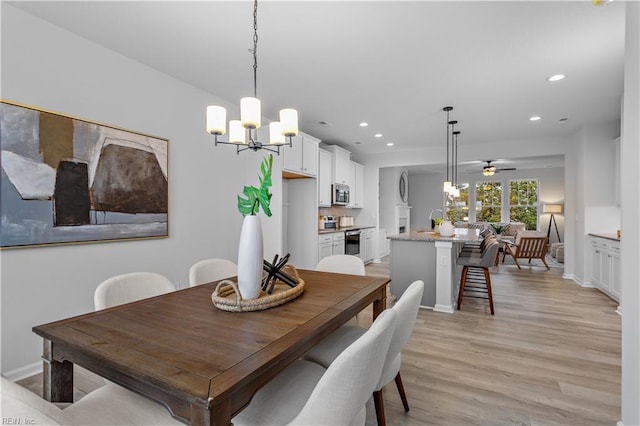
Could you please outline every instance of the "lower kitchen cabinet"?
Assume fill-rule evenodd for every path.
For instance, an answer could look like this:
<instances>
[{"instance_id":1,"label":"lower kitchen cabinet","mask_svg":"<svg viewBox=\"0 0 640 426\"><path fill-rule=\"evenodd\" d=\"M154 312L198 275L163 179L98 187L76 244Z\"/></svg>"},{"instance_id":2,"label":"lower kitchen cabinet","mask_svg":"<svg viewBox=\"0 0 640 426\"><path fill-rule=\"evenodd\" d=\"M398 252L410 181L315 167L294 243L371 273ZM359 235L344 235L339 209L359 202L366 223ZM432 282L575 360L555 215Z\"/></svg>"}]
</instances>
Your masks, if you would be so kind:
<instances>
[{"instance_id":1,"label":"lower kitchen cabinet","mask_svg":"<svg viewBox=\"0 0 640 426\"><path fill-rule=\"evenodd\" d=\"M345 253L345 232L336 232L334 233L322 234L318 236L318 262L323 258L328 256Z\"/></svg>"},{"instance_id":2,"label":"lower kitchen cabinet","mask_svg":"<svg viewBox=\"0 0 640 426\"><path fill-rule=\"evenodd\" d=\"M591 282L600 290L615 300L620 302L620 253L619 242L598 238L592 238L591 245Z\"/></svg>"},{"instance_id":3,"label":"lower kitchen cabinet","mask_svg":"<svg viewBox=\"0 0 640 426\"><path fill-rule=\"evenodd\" d=\"M365 264L373 261L375 255L374 250L374 237L375 229L371 228L372 229L363 229L361 233L361 257Z\"/></svg>"}]
</instances>

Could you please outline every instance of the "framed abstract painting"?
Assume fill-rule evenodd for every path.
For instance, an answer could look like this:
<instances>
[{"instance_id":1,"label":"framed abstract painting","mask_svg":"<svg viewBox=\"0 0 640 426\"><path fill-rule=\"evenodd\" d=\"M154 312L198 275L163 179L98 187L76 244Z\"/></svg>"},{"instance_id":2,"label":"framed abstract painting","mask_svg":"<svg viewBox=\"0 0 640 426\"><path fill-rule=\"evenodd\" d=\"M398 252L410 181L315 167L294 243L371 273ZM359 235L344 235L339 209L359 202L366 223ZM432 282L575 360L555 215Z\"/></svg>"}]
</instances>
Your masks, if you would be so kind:
<instances>
[{"instance_id":1,"label":"framed abstract painting","mask_svg":"<svg viewBox=\"0 0 640 426\"><path fill-rule=\"evenodd\" d=\"M0 193L0 248L30 247L48 245L168 237L168 140L6 101L0 102L0 158L1 162Z\"/></svg>"}]
</instances>

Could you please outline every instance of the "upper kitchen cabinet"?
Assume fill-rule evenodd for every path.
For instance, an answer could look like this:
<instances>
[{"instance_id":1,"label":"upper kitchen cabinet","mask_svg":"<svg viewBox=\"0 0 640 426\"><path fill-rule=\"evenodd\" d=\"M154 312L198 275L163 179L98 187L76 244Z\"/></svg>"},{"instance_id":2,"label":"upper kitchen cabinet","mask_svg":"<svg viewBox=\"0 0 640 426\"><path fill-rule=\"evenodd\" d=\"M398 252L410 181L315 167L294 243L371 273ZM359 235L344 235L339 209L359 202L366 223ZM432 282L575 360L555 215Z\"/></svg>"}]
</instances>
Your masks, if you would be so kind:
<instances>
[{"instance_id":1,"label":"upper kitchen cabinet","mask_svg":"<svg viewBox=\"0 0 640 426\"><path fill-rule=\"evenodd\" d=\"M318 176L317 180L318 184L318 207L330 207L332 202L332 179L333 157L330 152L320 149L319 152L319 159Z\"/></svg>"},{"instance_id":2,"label":"upper kitchen cabinet","mask_svg":"<svg viewBox=\"0 0 640 426\"><path fill-rule=\"evenodd\" d=\"M302 133L292 139L292 147L284 147L283 152L283 173L284 177L297 177L295 176L287 176L287 172L299 176L317 177L318 171L318 147L320 140Z\"/></svg>"},{"instance_id":3,"label":"upper kitchen cabinet","mask_svg":"<svg viewBox=\"0 0 640 426\"><path fill-rule=\"evenodd\" d=\"M351 186L350 175L350 152L336 145L329 145L324 147L333 154L332 184L336 183Z\"/></svg>"},{"instance_id":4,"label":"upper kitchen cabinet","mask_svg":"<svg viewBox=\"0 0 640 426\"><path fill-rule=\"evenodd\" d=\"M349 203L348 207L355 208L364 208L364 190L363 186L364 182L364 166L358 163L354 162L350 162L350 194Z\"/></svg>"}]
</instances>

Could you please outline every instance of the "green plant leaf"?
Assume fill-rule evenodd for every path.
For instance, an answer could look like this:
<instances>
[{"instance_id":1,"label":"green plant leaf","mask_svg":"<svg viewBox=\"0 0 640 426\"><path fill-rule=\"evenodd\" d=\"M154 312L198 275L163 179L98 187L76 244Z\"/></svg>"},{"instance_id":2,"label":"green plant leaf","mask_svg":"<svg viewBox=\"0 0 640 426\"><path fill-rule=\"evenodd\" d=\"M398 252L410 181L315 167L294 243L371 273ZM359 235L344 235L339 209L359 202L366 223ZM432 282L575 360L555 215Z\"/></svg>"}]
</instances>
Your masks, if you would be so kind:
<instances>
[{"instance_id":1,"label":"green plant leaf","mask_svg":"<svg viewBox=\"0 0 640 426\"><path fill-rule=\"evenodd\" d=\"M250 215L256 215L261 207L267 217L273 216L270 207L270 202L272 195L268 190L272 185L271 175L272 173L273 155L270 155L262 160L260 166L260 171L261 175L258 175L260 186L259 188L252 186L245 186L243 189L243 194L245 197L238 195L238 209L243 216Z\"/></svg>"}]
</instances>

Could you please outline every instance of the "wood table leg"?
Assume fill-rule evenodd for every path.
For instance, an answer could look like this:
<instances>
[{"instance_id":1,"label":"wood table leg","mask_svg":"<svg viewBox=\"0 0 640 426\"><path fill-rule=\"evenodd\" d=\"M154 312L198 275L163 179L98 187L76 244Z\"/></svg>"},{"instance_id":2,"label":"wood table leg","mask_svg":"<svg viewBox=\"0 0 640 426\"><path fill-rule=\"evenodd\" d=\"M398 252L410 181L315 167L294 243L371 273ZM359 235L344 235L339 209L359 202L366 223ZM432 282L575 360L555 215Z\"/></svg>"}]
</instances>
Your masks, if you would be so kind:
<instances>
[{"instance_id":1,"label":"wood table leg","mask_svg":"<svg viewBox=\"0 0 640 426\"><path fill-rule=\"evenodd\" d=\"M378 316L380 313L386 309L386 303L387 285L386 285L379 290L379 295L378 299L375 300L373 304L373 319L375 320Z\"/></svg>"},{"instance_id":2,"label":"wood table leg","mask_svg":"<svg viewBox=\"0 0 640 426\"><path fill-rule=\"evenodd\" d=\"M66 361L55 361L53 354L53 343L45 338L43 348L43 397L50 402L73 402L73 363Z\"/></svg>"}]
</instances>

